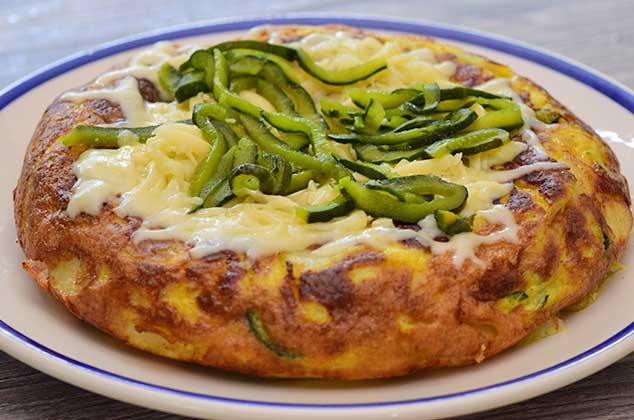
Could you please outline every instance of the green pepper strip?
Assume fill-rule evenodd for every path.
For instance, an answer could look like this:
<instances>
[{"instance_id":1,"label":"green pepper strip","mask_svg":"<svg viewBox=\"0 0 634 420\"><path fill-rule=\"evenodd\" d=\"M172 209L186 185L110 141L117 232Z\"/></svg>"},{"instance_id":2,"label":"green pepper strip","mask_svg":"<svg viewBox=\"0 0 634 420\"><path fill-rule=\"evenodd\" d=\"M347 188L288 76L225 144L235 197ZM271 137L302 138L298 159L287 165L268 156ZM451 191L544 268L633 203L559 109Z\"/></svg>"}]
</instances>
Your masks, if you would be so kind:
<instances>
[{"instance_id":1,"label":"green pepper strip","mask_svg":"<svg viewBox=\"0 0 634 420\"><path fill-rule=\"evenodd\" d=\"M259 181L260 190L264 193L269 194L273 192L274 188L274 178L268 169L258 164L250 163L245 163L237 166L233 169L229 178L230 183L233 187L234 183L234 179L238 176L243 174L255 176Z\"/></svg>"},{"instance_id":2,"label":"green pepper strip","mask_svg":"<svg viewBox=\"0 0 634 420\"><path fill-rule=\"evenodd\" d=\"M246 311L245 316L247 320L250 330L258 340L268 349L280 357L292 359L302 357L301 353L288 349L277 343L271 338L258 312L252 309Z\"/></svg>"},{"instance_id":3,"label":"green pepper strip","mask_svg":"<svg viewBox=\"0 0 634 420\"><path fill-rule=\"evenodd\" d=\"M494 111L489 111L475 121L472 125L466 129L470 131L488 128L503 128L509 130L520 127L524 124L519 105L511 100L501 99L485 100L479 99L476 101L482 105L488 106L494 109Z\"/></svg>"},{"instance_id":4,"label":"green pepper strip","mask_svg":"<svg viewBox=\"0 0 634 420\"><path fill-rule=\"evenodd\" d=\"M236 49L227 52L226 55L229 62L236 62L245 58L251 58L260 60L262 67L258 66L258 72L262 70L262 68L268 62L272 63L278 67L283 74L285 78L298 85L301 83L293 68L289 63L289 62L278 56L260 51L244 49ZM246 67L242 67L246 70ZM233 72L233 67L231 69ZM258 74L256 73L252 75Z\"/></svg>"},{"instance_id":5,"label":"green pepper strip","mask_svg":"<svg viewBox=\"0 0 634 420\"><path fill-rule=\"evenodd\" d=\"M324 165L322 161L317 158L301 152L290 149L286 144L269 132L265 125L256 119L246 114L242 114L238 117L246 129L249 135L261 148L267 152L277 154L281 156L291 163L301 168L314 170L319 174L324 174Z\"/></svg>"},{"instance_id":6,"label":"green pepper strip","mask_svg":"<svg viewBox=\"0 0 634 420\"><path fill-rule=\"evenodd\" d=\"M297 49L297 59L300 66L303 69L309 74L321 81L327 84L336 85L348 85L367 78L387 68L387 61L383 58L374 59L350 68L336 71L334 70L327 70L317 65L312 59L307 52L301 49Z\"/></svg>"},{"instance_id":7,"label":"green pepper strip","mask_svg":"<svg viewBox=\"0 0 634 420\"><path fill-rule=\"evenodd\" d=\"M423 114L433 112L437 107L441 98L441 91L438 85L434 83L423 85L421 93L412 99L403 104L404 108L416 114Z\"/></svg>"},{"instance_id":8,"label":"green pepper strip","mask_svg":"<svg viewBox=\"0 0 634 420\"><path fill-rule=\"evenodd\" d=\"M392 178L384 180L371 182L387 186L403 192L421 195L434 195L433 199L428 202L418 203L404 202L389 194L368 188L348 178L340 179L339 184L351 198L359 208L376 217L386 217L410 223L416 223L439 209L452 210L460 207L465 201L468 195L467 190L464 186L447 182L435 176L427 175L415 175L406 177Z\"/></svg>"},{"instance_id":9,"label":"green pepper strip","mask_svg":"<svg viewBox=\"0 0 634 420\"><path fill-rule=\"evenodd\" d=\"M333 171L335 162L332 156L331 146L327 138L326 130L319 124L306 118L289 116L284 114L267 112L263 111L261 116L273 126L280 130L288 132L301 132L310 138L315 156L321 161L328 171Z\"/></svg>"},{"instance_id":10,"label":"green pepper strip","mask_svg":"<svg viewBox=\"0 0 634 420\"><path fill-rule=\"evenodd\" d=\"M404 159L410 161L418 159L428 159L429 157L426 151L428 146L423 146L418 148L407 150L383 150L379 146L368 144L355 144L353 146L359 159L365 162L369 162L377 164L384 162L397 162Z\"/></svg>"},{"instance_id":11,"label":"green pepper strip","mask_svg":"<svg viewBox=\"0 0 634 420\"><path fill-rule=\"evenodd\" d=\"M195 70L185 74L180 80L175 90L174 95L178 102L182 102L196 95L201 92L208 92L209 89L205 81L205 71Z\"/></svg>"},{"instance_id":12,"label":"green pepper strip","mask_svg":"<svg viewBox=\"0 0 634 420\"><path fill-rule=\"evenodd\" d=\"M435 110L437 112L451 112L461 108L465 108L470 106L475 102L475 98L471 97L468 97L463 99L452 99L440 101L438 105Z\"/></svg>"},{"instance_id":13,"label":"green pepper strip","mask_svg":"<svg viewBox=\"0 0 634 420\"><path fill-rule=\"evenodd\" d=\"M207 155L197 166L190 182L189 194L193 196L199 196L202 189L205 184L215 172L220 160L227 150L227 143L222 134L213 124L209 116L204 114L204 107L195 107L193 114L194 123L198 126L202 133L205 140L212 145Z\"/></svg>"},{"instance_id":14,"label":"green pepper strip","mask_svg":"<svg viewBox=\"0 0 634 420\"><path fill-rule=\"evenodd\" d=\"M231 81L231 90L238 93L244 90L255 89L257 93L271 103L277 111L282 113L296 116L295 106L292 100L278 87L262 78L253 76L242 76ZM305 135L296 133L285 134L283 139L292 149L299 150L308 145L309 141Z\"/></svg>"},{"instance_id":15,"label":"green pepper strip","mask_svg":"<svg viewBox=\"0 0 634 420\"><path fill-rule=\"evenodd\" d=\"M445 233L449 235L454 235L460 233L472 231L473 220L473 216L467 217L461 217L454 213L448 210L442 210L438 209L434 214L438 228Z\"/></svg>"},{"instance_id":16,"label":"green pepper strip","mask_svg":"<svg viewBox=\"0 0 634 420\"><path fill-rule=\"evenodd\" d=\"M469 109L462 109L452 113L445 119L435 121L426 126L414 129L397 132L395 131L375 135L349 134L340 135L331 133L328 137L336 141L344 143L354 142L383 145L395 145L405 143L412 145L427 144L462 130L472 124L477 119L477 114L473 111Z\"/></svg>"},{"instance_id":17,"label":"green pepper strip","mask_svg":"<svg viewBox=\"0 0 634 420\"><path fill-rule=\"evenodd\" d=\"M387 63L385 59L375 59L354 67L347 69L335 71L327 70L317 65L311 58L308 53L301 49L296 49L280 45L272 44L262 41L248 40L224 42L211 48L226 51L236 49L249 49L256 50L277 55L289 61L297 60L300 66L308 73L319 80L327 84L340 85L351 84L359 80L365 79L378 72L387 68Z\"/></svg>"},{"instance_id":18,"label":"green pepper strip","mask_svg":"<svg viewBox=\"0 0 634 420\"><path fill-rule=\"evenodd\" d=\"M305 89L299 84L292 81L282 70L279 66L272 62L268 62L263 68L259 75L285 92L294 102L296 112L301 116L323 124L321 117L316 110L315 105L311 97Z\"/></svg>"},{"instance_id":19,"label":"green pepper strip","mask_svg":"<svg viewBox=\"0 0 634 420\"><path fill-rule=\"evenodd\" d=\"M509 99L499 95L492 94L488 92L476 89L466 87L462 86L454 86L456 87L441 89L440 92L440 100L442 101L450 99L463 99L471 96L483 98L496 99Z\"/></svg>"},{"instance_id":20,"label":"green pepper strip","mask_svg":"<svg viewBox=\"0 0 634 420\"><path fill-rule=\"evenodd\" d=\"M144 143L152 136L154 131L159 126L152 126L133 128L103 127L83 125L78 125L65 135L60 138L60 142L67 147L79 145L84 145L93 148L116 148L120 146L119 139L126 133L131 133L135 135L140 143Z\"/></svg>"},{"instance_id":21,"label":"green pepper strip","mask_svg":"<svg viewBox=\"0 0 634 420\"><path fill-rule=\"evenodd\" d=\"M239 111L255 117L260 117L261 108L242 98L228 89L228 83L229 77L227 63L222 51L215 49L213 50L215 71L213 82L213 92L216 99L221 105L238 110Z\"/></svg>"},{"instance_id":22,"label":"green pepper strip","mask_svg":"<svg viewBox=\"0 0 634 420\"><path fill-rule=\"evenodd\" d=\"M193 68L197 70L204 71L205 75L204 81L210 91L213 89L214 63L214 57L209 51L205 50L196 50L190 57L190 61Z\"/></svg>"},{"instance_id":23,"label":"green pepper strip","mask_svg":"<svg viewBox=\"0 0 634 420\"><path fill-rule=\"evenodd\" d=\"M167 62L159 68L158 73L158 80L159 84L164 91L168 94L170 100L174 98L174 94L177 87L180 81L181 76L177 69L176 69Z\"/></svg>"},{"instance_id":24,"label":"green pepper strip","mask_svg":"<svg viewBox=\"0 0 634 420\"><path fill-rule=\"evenodd\" d=\"M254 76L258 74L261 70L265 63L265 61L256 57L252 56L243 56L236 58L232 55L226 54L226 57L229 64L229 69L232 74L243 75L247 75Z\"/></svg>"},{"instance_id":25,"label":"green pepper strip","mask_svg":"<svg viewBox=\"0 0 634 420\"><path fill-rule=\"evenodd\" d=\"M377 101L371 100L366 109L363 117L364 129L366 133L372 134L377 132L381 125L385 116L385 110L381 104Z\"/></svg>"},{"instance_id":26,"label":"green pepper strip","mask_svg":"<svg viewBox=\"0 0 634 420\"><path fill-rule=\"evenodd\" d=\"M231 179L231 189L234 195L238 197L243 197L248 195L252 191L256 191L260 190L260 181L256 176L247 174L240 174Z\"/></svg>"},{"instance_id":27,"label":"green pepper strip","mask_svg":"<svg viewBox=\"0 0 634 420\"><path fill-rule=\"evenodd\" d=\"M335 118L351 118L351 117L363 115L364 111L353 107L343 105L337 102L335 102L324 97L320 98L320 105L322 113L328 117Z\"/></svg>"},{"instance_id":28,"label":"green pepper strip","mask_svg":"<svg viewBox=\"0 0 634 420\"><path fill-rule=\"evenodd\" d=\"M292 169L289 163L282 157L280 155L263 152L258 156L257 163L267 169L273 178L273 186L270 193L273 194L285 194L290 184Z\"/></svg>"},{"instance_id":29,"label":"green pepper strip","mask_svg":"<svg viewBox=\"0 0 634 420\"><path fill-rule=\"evenodd\" d=\"M291 194L298 191L306 188L311 180L315 178L315 172L311 170L302 170L291 174L291 178L287 190L287 194Z\"/></svg>"},{"instance_id":30,"label":"green pepper strip","mask_svg":"<svg viewBox=\"0 0 634 420\"><path fill-rule=\"evenodd\" d=\"M353 161L341 158L335 157L336 161L341 164L350 170L358 173L371 179L383 179L388 178L389 174L382 168L378 165L376 165L359 161Z\"/></svg>"},{"instance_id":31,"label":"green pepper strip","mask_svg":"<svg viewBox=\"0 0 634 420\"><path fill-rule=\"evenodd\" d=\"M465 155L469 155L482 152L500 147L510 141L510 137L508 132L502 129L493 128L491 129L484 129L471 132L436 142L426 147L426 154L433 158L438 158L447 154L462 153Z\"/></svg>"},{"instance_id":32,"label":"green pepper strip","mask_svg":"<svg viewBox=\"0 0 634 420\"><path fill-rule=\"evenodd\" d=\"M535 111L536 118L543 123L548 124L553 124L557 122L561 117L560 113L554 110L541 108Z\"/></svg>"},{"instance_id":33,"label":"green pepper strip","mask_svg":"<svg viewBox=\"0 0 634 420\"><path fill-rule=\"evenodd\" d=\"M253 90L268 101L279 112L287 114L295 114L294 102L280 89L276 86L259 77L251 76L243 76L233 79L231 82L230 89L234 92L238 93L244 90Z\"/></svg>"},{"instance_id":34,"label":"green pepper strip","mask_svg":"<svg viewBox=\"0 0 634 420\"><path fill-rule=\"evenodd\" d=\"M246 131L239 121L239 113L231 109L215 103L202 103L196 105L199 107L205 107L204 113L214 119L226 124L236 136L240 138L246 136Z\"/></svg>"},{"instance_id":35,"label":"green pepper strip","mask_svg":"<svg viewBox=\"0 0 634 420\"><path fill-rule=\"evenodd\" d=\"M230 199L232 195L228 182L228 178L233 167L234 155L238 147L233 145L221 159L215 171L202 188L198 196L204 201L200 206L191 210L190 213L194 212L202 207L213 207L222 204Z\"/></svg>"},{"instance_id":36,"label":"green pepper strip","mask_svg":"<svg viewBox=\"0 0 634 420\"><path fill-rule=\"evenodd\" d=\"M358 88L350 88L346 90L346 92L355 104L361 108L366 108L369 104L371 100L377 101L386 109L396 108L420 94L419 90L408 88L395 90L389 93L377 91L369 91Z\"/></svg>"},{"instance_id":37,"label":"green pepper strip","mask_svg":"<svg viewBox=\"0 0 634 420\"><path fill-rule=\"evenodd\" d=\"M302 220L308 223L326 222L336 217L344 216L351 212L354 208L354 202L344 194L338 195L338 197L327 203L316 205L298 206L296 209L296 215Z\"/></svg>"}]
</instances>

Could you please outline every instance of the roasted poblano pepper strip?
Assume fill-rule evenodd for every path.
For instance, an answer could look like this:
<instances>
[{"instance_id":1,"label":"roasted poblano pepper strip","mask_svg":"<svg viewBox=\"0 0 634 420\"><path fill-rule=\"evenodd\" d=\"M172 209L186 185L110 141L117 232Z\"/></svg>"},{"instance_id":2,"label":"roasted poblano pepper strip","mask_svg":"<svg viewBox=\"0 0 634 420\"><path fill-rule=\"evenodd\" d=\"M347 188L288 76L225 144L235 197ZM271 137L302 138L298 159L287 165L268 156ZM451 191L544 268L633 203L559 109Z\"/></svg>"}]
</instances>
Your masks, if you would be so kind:
<instances>
[{"instance_id":1,"label":"roasted poblano pepper strip","mask_svg":"<svg viewBox=\"0 0 634 420\"><path fill-rule=\"evenodd\" d=\"M467 217L461 217L449 210L436 210L435 214L434 214L438 228L445 233L449 235L472 231L473 216Z\"/></svg>"},{"instance_id":2,"label":"roasted poblano pepper strip","mask_svg":"<svg viewBox=\"0 0 634 420\"><path fill-rule=\"evenodd\" d=\"M426 151L427 146L422 146L414 149L398 150L383 150L380 146L369 144L354 144L353 146L359 159L365 162L369 162L377 164L384 162L390 163L399 161L404 159L411 161L418 159L428 159L429 157Z\"/></svg>"},{"instance_id":3,"label":"roasted poblano pepper strip","mask_svg":"<svg viewBox=\"0 0 634 420\"><path fill-rule=\"evenodd\" d=\"M254 50L272 54L283 58L289 61L294 61L297 57L297 51L292 48L278 44L274 44L262 41L252 40L236 40L232 41L227 41L215 45L210 49L217 49L224 52L232 50L241 49Z\"/></svg>"},{"instance_id":4,"label":"roasted poblano pepper strip","mask_svg":"<svg viewBox=\"0 0 634 420\"><path fill-rule=\"evenodd\" d=\"M291 178L287 190L287 194L290 194L306 188L311 180L315 178L315 173L311 170L302 170L291 174Z\"/></svg>"},{"instance_id":5,"label":"roasted poblano pepper strip","mask_svg":"<svg viewBox=\"0 0 634 420\"><path fill-rule=\"evenodd\" d=\"M210 118L225 123L238 138L246 136L246 131L239 120L239 113L231 109L216 103L201 103L196 105L196 109L203 113Z\"/></svg>"},{"instance_id":6,"label":"roasted poblano pepper strip","mask_svg":"<svg viewBox=\"0 0 634 420\"><path fill-rule=\"evenodd\" d=\"M231 189L229 178L225 177L214 187L207 196L203 204L203 208L216 207L221 206L230 200L234 197L234 195Z\"/></svg>"},{"instance_id":7,"label":"roasted poblano pepper strip","mask_svg":"<svg viewBox=\"0 0 634 420\"><path fill-rule=\"evenodd\" d=\"M130 133L136 136L140 143L145 143L152 135L154 131L158 126L153 126L132 128L105 127L82 125L78 125L72 129L69 133L60 138L61 143L65 146L69 147L79 145L84 145L93 148L116 148L120 146L120 141L122 137Z\"/></svg>"},{"instance_id":8,"label":"roasted poblano pepper strip","mask_svg":"<svg viewBox=\"0 0 634 420\"><path fill-rule=\"evenodd\" d=\"M210 119L200 112L196 114L196 108L193 115L194 122L201 131L205 140L212 145L206 157L198 164L190 181L189 193L193 196L199 196L202 189L205 184L211 177L214 173L222 157L227 150L227 144L222 133L214 126Z\"/></svg>"},{"instance_id":9,"label":"roasted poblano pepper strip","mask_svg":"<svg viewBox=\"0 0 634 420\"><path fill-rule=\"evenodd\" d=\"M338 162L350 170L358 173L371 179L383 179L388 178L388 172L384 169L378 165L373 164L359 161L354 161L346 159L335 157Z\"/></svg>"},{"instance_id":10,"label":"roasted poblano pepper strip","mask_svg":"<svg viewBox=\"0 0 634 420\"><path fill-rule=\"evenodd\" d=\"M182 102L196 95L201 92L208 92L209 89L205 81L205 72L200 70L194 70L183 75L178 84L175 90L174 96L178 102Z\"/></svg>"},{"instance_id":11,"label":"roasted poblano pepper strip","mask_svg":"<svg viewBox=\"0 0 634 420\"><path fill-rule=\"evenodd\" d=\"M374 59L350 68L341 70L327 70L317 65L305 50L297 49L297 60L301 68L305 70L310 75L327 84L336 85L348 85L367 78L378 72L387 68L387 61L383 58Z\"/></svg>"},{"instance_id":12,"label":"roasted poblano pepper strip","mask_svg":"<svg viewBox=\"0 0 634 420\"><path fill-rule=\"evenodd\" d=\"M382 122L385 117L385 110L381 104L377 101L371 100L365 110L363 118L364 127L364 131L369 134L376 133L380 127Z\"/></svg>"},{"instance_id":13,"label":"roasted poblano pepper strip","mask_svg":"<svg viewBox=\"0 0 634 420\"><path fill-rule=\"evenodd\" d=\"M398 132L424 127L438 120L439 118L427 115L425 116L421 116L414 118L408 120L396 127L393 131Z\"/></svg>"},{"instance_id":14,"label":"roasted poblano pepper strip","mask_svg":"<svg viewBox=\"0 0 634 420\"><path fill-rule=\"evenodd\" d=\"M462 108L468 107L475 103L475 98L471 97L460 99L452 99L444 100L439 102L437 108L436 106L435 112L451 112L456 110Z\"/></svg>"},{"instance_id":15,"label":"roasted poblano pepper strip","mask_svg":"<svg viewBox=\"0 0 634 420\"><path fill-rule=\"evenodd\" d=\"M229 64L229 69L232 74L243 75L249 75L254 76L258 74L262 69L265 63L265 61L259 58L252 56L247 55L232 59L227 57Z\"/></svg>"},{"instance_id":16,"label":"roasted poblano pepper strip","mask_svg":"<svg viewBox=\"0 0 634 420\"><path fill-rule=\"evenodd\" d=\"M497 95L484 91L463 86L455 86L455 87L440 89L440 100L442 101L450 99L462 99L466 98L470 96L483 98L496 99L509 99L502 96Z\"/></svg>"},{"instance_id":17,"label":"roasted poblano pepper strip","mask_svg":"<svg viewBox=\"0 0 634 420\"><path fill-rule=\"evenodd\" d=\"M370 144L387 145L393 145L405 143L412 145L428 144L447 136L460 131L469 126L476 120L477 114L473 111L469 109L461 109L452 113L445 119L434 121L423 127L398 132L394 131L375 135L353 134L345 134L343 135L331 134L328 137L336 141L344 143L354 143L358 142Z\"/></svg>"},{"instance_id":18,"label":"roasted poblano pepper strip","mask_svg":"<svg viewBox=\"0 0 634 420\"><path fill-rule=\"evenodd\" d=\"M520 127L524 124L519 105L512 101L500 99L496 99L489 102L491 104L494 100L496 107L494 110L488 111L477 119L467 130L471 131L489 128L502 128L510 130Z\"/></svg>"},{"instance_id":19,"label":"roasted poblano pepper strip","mask_svg":"<svg viewBox=\"0 0 634 420\"><path fill-rule=\"evenodd\" d=\"M212 48L222 51L228 51L234 49L247 49L256 50L277 55L289 61L297 60L300 66L308 73L314 77L327 84L340 85L351 84L359 80L365 79L387 67L387 63L385 59L375 59L349 69L334 71L327 70L317 65L311 58L308 53L302 50L255 40L244 40L240 41L230 41L219 44Z\"/></svg>"},{"instance_id":20,"label":"roasted poblano pepper strip","mask_svg":"<svg viewBox=\"0 0 634 420\"><path fill-rule=\"evenodd\" d=\"M320 100L320 105L322 113L328 117L335 118L346 118L351 119L355 116L362 116L365 110L343 105L339 103L328 99L323 96Z\"/></svg>"},{"instance_id":21,"label":"roasted poblano pepper strip","mask_svg":"<svg viewBox=\"0 0 634 420\"><path fill-rule=\"evenodd\" d=\"M343 194L338 196L338 197L327 203L317 205L299 206L296 209L296 215L301 219L308 223L326 222L336 217L344 216L354 209L354 202L344 194Z\"/></svg>"},{"instance_id":22,"label":"roasted poblano pepper strip","mask_svg":"<svg viewBox=\"0 0 634 420\"><path fill-rule=\"evenodd\" d=\"M254 89L259 95L263 97L279 112L284 114L296 116L295 106L292 100L279 88L275 85L262 78L253 76L242 76L231 81L231 90L237 92L249 89ZM300 150L309 144L309 140L305 135L296 133L286 134L283 139L293 150Z\"/></svg>"},{"instance_id":23,"label":"roasted poblano pepper strip","mask_svg":"<svg viewBox=\"0 0 634 420\"><path fill-rule=\"evenodd\" d=\"M351 198L358 207L375 217L386 217L410 223L416 223L425 217L439 209L451 210L460 207L467 198L467 191L465 187L447 182L435 176L423 175L417 175L408 177L392 178L380 181L372 181L404 192L422 195L435 195L432 200L420 203L405 202L392 195L379 190L368 188L346 177L340 180L339 184Z\"/></svg>"},{"instance_id":24,"label":"roasted poblano pepper strip","mask_svg":"<svg viewBox=\"0 0 634 420\"><path fill-rule=\"evenodd\" d=\"M258 145L261 149L269 153L278 154L297 167L307 169L312 169L318 174L323 174L325 169L322 161L312 156L299 151L292 150L286 144L270 133L264 124L251 116L242 114L240 118L249 135Z\"/></svg>"},{"instance_id":25,"label":"roasted poblano pepper strip","mask_svg":"<svg viewBox=\"0 0 634 420\"><path fill-rule=\"evenodd\" d=\"M484 129L470 132L454 137L438 141L426 147L426 154L432 158L438 158L447 154L462 153L465 155L469 155L482 152L500 147L510 141L510 137L508 132L502 129L493 128L491 129Z\"/></svg>"},{"instance_id":26,"label":"roasted poblano pepper strip","mask_svg":"<svg viewBox=\"0 0 634 420\"><path fill-rule=\"evenodd\" d=\"M199 207L211 207L222 204L230 199L232 195L228 182L228 178L230 175L233 165L234 156L237 146L232 146L222 157L214 173L207 181L200 191L199 196L204 202ZM199 208L194 208L192 212L197 210Z\"/></svg>"},{"instance_id":27,"label":"roasted poblano pepper strip","mask_svg":"<svg viewBox=\"0 0 634 420\"><path fill-rule=\"evenodd\" d=\"M403 104L406 109L418 115L433 112L437 107L441 99L441 91L438 85L434 83L423 85L421 93Z\"/></svg>"},{"instance_id":28,"label":"roasted poblano pepper strip","mask_svg":"<svg viewBox=\"0 0 634 420\"><path fill-rule=\"evenodd\" d=\"M225 54L230 64L231 71L240 74L242 73L247 74L256 75L262 70L264 65L269 62L277 66L283 73L285 77L293 83L300 84L300 81L290 63L281 57L276 55L260 51L245 49L236 49L225 52ZM259 60L261 62L256 64L253 59ZM240 62L242 63L236 66L232 64ZM242 60L249 58L248 62Z\"/></svg>"},{"instance_id":29,"label":"roasted poblano pepper strip","mask_svg":"<svg viewBox=\"0 0 634 420\"><path fill-rule=\"evenodd\" d=\"M167 62L159 68L158 73L158 81L160 86L168 95L170 100L174 98L174 95L180 81L181 76L177 69L176 69Z\"/></svg>"},{"instance_id":30,"label":"roasted poblano pepper strip","mask_svg":"<svg viewBox=\"0 0 634 420\"><path fill-rule=\"evenodd\" d=\"M260 114L261 108L235 94L229 90L228 86L229 78L229 73L227 63L222 51L215 49L213 50L214 60L213 94L217 101L223 106L237 110L257 118Z\"/></svg>"},{"instance_id":31,"label":"roasted poblano pepper strip","mask_svg":"<svg viewBox=\"0 0 634 420\"><path fill-rule=\"evenodd\" d=\"M332 157L331 145L328 141L326 131L321 124L307 118L291 116L279 113L262 112L262 117L273 126L280 130L287 132L299 132L304 134L310 138L315 155L322 161L324 165L332 166L334 160Z\"/></svg>"},{"instance_id":32,"label":"roasted poblano pepper strip","mask_svg":"<svg viewBox=\"0 0 634 420\"><path fill-rule=\"evenodd\" d=\"M293 359L301 357L300 353L296 351L288 349L277 343L271 338L258 312L252 309L251 309L246 312L246 317L251 333L267 348L278 356L280 357Z\"/></svg>"},{"instance_id":33,"label":"roasted poblano pepper strip","mask_svg":"<svg viewBox=\"0 0 634 420\"><path fill-rule=\"evenodd\" d=\"M189 60L191 64L194 69L199 70L205 72L205 82L210 92L213 88L214 63L214 59L212 53L206 50L197 50L191 55Z\"/></svg>"},{"instance_id":34,"label":"roasted poblano pepper strip","mask_svg":"<svg viewBox=\"0 0 634 420\"><path fill-rule=\"evenodd\" d=\"M230 183L233 187L234 183L234 179L240 175L248 175L256 177L259 181L259 189L264 193L269 194L273 192L274 184L274 178L267 168L258 164L252 163L245 163L237 166L233 169L229 178Z\"/></svg>"},{"instance_id":35,"label":"roasted poblano pepper strip","mask_svg":"<svg viewBox=\"0 0 634 420\"><path fill-rule=\"evenodd\" d=\"M554 110L541 108L535 111L536 118L540 121L546 124L553 124L557 122L561 117L560 113Z\"/></svg>"},{"instance_id":36,"label":"roasted poblano pepper strip","mask_svg":"<svg viewBox=\"0 0 634 420\"><path fill-rule=\"evenodd\" d=\"M214 119L213 123L216 128L222 133L227 143L228 147L232 147L238 143L239 138L227 123L223 121Z\"/></svg>"},{"instance_id":37,"label":"roasted poblano pepper strip","mask_svg":"<svg viewBox=\"0 0 634 420\"><path fill-rule=\"evenodd\" d=\"M355 104L361 108L366 108L372 99L378 102L386 109L396 108L420 94L419 90L409 88L403 89L398 89L390 93L377 91L369 91L358 88L350 88L346 90L346 92Z\"/></svg>"},{"instance_id":38,"label":"roasted poblano pepper strip","mask_svg":"<svg viewBox=\"0 0 634 420\"><path fill-rule=\"evenodd\" d=\"M249 163L255 163L257 158L258 150L257 144L250 139L245 137L240 139L237 145L234 156L233 165L234 167L242 164Z\"/></svg>"},{"instance_id":39,"label":"roasted poblano pepper strip","mask_svg":"<svg viewBox=\"0 0 634 420\"><path fill-rule=\"evenodd\" d=\"M270 192L272 194L286 194L288 188L291 180L292 169L289 163L282 157L280 155L263 152L257 157L257 163L267 169L273 178L273 186Z\"/></svg>"},{"instance_id":40,"label":"roasted poblano pepper strip","mask_svg":"<svg viewBox=\"0 0 634 420\"><path fill-rule=\"evenodd\" d=\"M238 93L244 90L253 90L268 101L279 112L287 114L295 114L294 104L290 98L280 89L276 86L259 77L251 76L244 76L233 79L229 88L233 91Z\"/></svg>"},{"instance_id":41,"label":"roasted poblano pepper strip","mask_svg":"<svg viewBox=\"0 0 634 420\"><path fill-rule=\"evenodd\" d=\"M231 189L234 195L240 197L247 196L250 191L256 191L260 190L260 181L256 176L247 174L240 174L231 179Z\"/></svg>"},{"instance_id":42,"label":"roasted poblano pepper strip","mask_svg":"<svg viewBox=\"0 0 634 420\"><path fill-rule=\"evenodd\" d=\"M286 75L276 63L268 62L263 68L259 75L282 90L291 98L295 105L295 111L301 116L323 124L321 117L317 112L315 105L311 97L305 89L300 84L296 83Z\"/></svg>"}]
</instances>

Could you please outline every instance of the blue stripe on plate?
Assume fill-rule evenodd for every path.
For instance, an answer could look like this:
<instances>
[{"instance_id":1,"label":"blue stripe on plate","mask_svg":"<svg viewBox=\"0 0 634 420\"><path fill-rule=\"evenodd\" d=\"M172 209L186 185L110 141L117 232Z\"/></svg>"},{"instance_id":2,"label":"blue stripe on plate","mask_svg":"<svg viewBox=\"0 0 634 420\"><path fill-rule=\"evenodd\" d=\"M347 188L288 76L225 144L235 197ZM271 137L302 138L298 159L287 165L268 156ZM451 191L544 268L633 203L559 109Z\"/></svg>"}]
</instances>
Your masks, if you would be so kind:
<instances>
[{"instance_id":1,"label":"blue stripe on plate","mask_svg":"<svg viewBox=\"0 0 634 420\"><path fill-rule=\"evenodd\" d=\"M634 93L625 87L588 68L552 54L518 42L489 35L431 23L421 23L396 19L392 20L358 17L289 15L278 17L216 21L191 26L171 28L109 43L97 49L80 53L44 68L9 86L0 93L0 110L34 88L58 76L83 65L112 55L159 41L231 31L244 30L256 25L271 24L321 24L334 23L383 30L391 30L454 40L497 50L535 62L567 75L589 86L608 97L628 110L634 113ZM152 390L199 399L248 405L294 408L315 408L326 409L359 408L423 403L471 395L509 386L553 373L574 366L608 350L634 335L634 322L603 342L570 359L542 370L511 380L467 391L417 399L359 404L305 404L269 402L235 399L189 392L144 382L107 371L68 357L45 346L24 335L0 320L0 331L27 346L74 367L114 380L125 382Z\"/></svg>"}]
</instances>

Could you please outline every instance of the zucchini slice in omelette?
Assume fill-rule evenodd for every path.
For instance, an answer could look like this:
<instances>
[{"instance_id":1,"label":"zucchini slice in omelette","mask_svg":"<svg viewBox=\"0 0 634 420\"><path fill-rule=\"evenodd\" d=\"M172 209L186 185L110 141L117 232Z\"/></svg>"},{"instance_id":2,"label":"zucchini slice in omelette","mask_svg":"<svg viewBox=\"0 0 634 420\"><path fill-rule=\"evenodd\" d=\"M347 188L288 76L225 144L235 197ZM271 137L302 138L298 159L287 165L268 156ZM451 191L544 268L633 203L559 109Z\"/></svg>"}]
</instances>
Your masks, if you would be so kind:
<instances>
[{"instance_id":1,"label":"zucchini slice in omelette","mask_svg":"<svg viewBox=\"0 0 634 420\"><path fill-rule=\"evenodd\" d=\"M246 38L208 46L159 43L79 89L62 94L46 111L33 136L15 193L15 218L26 270L77 317L135 347L170 358L266 377L355 379L398 376L428 368L478 363L517 343L565 309L584 302L618 265L632 224L629 191L615 155L596 133L536 84L502 64L431 39L407 35L379 35L344 26L269 26L254 28Z\"/></svg>"}]
</instances>

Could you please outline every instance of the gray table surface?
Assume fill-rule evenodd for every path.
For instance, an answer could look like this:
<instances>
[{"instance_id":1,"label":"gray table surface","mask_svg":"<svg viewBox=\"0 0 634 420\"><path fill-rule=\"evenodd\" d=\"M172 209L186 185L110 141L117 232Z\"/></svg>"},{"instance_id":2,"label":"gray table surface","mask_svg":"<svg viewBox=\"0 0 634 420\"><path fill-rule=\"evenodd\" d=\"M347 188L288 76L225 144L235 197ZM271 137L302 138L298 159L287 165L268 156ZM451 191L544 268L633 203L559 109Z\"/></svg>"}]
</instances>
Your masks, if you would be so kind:
<instances>
[{"instance_id":1,"label":"gray table surface","mask_svg":"<svg viewBox=\"0 0 634 420\"><path fill-rule=\"evenodd\" d=\"M161 27L207 19L248 14L259 15L287 12L348 12L431 20L464 26L508 36L561 53L593 67L629 86L634 88L634 0L579 1L527 0L521 1L490 0L477 2L466 0L444 0L431 2L412 0L387 1L383 0L296 0L289 2L278 0L263 0L178 2L166 0L114 0L96 1L74 0L0 0L0 87L8 84L39 67L85 48L113 39ZM0 352L0 419L181 419L175 416L111 400L63 383L31 368ZM552 419L570 420L595 419L605 420L634 419L634 353L594 375L562 389L534 399L484 413L461 417L460 420L509 419L519 420Z\"/></svg>"}]
</instances>

